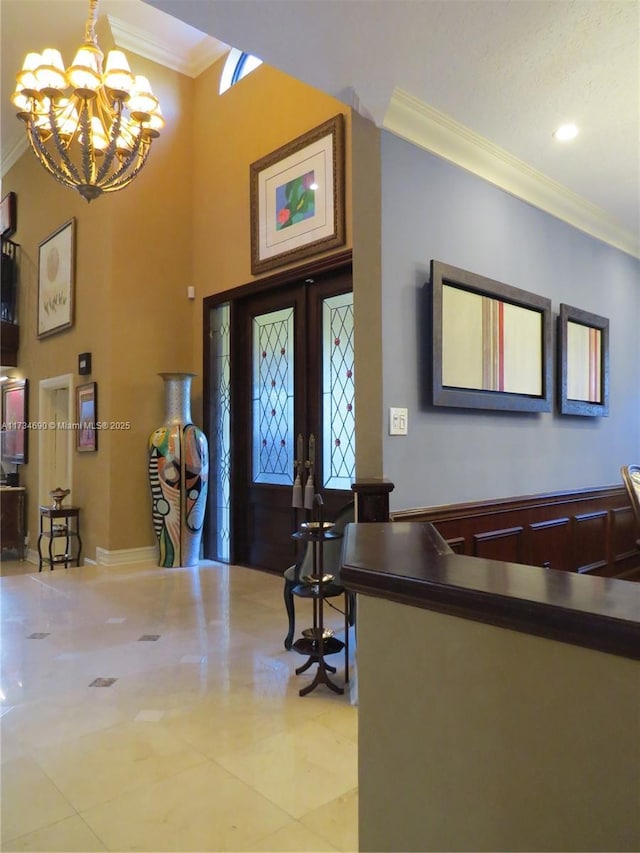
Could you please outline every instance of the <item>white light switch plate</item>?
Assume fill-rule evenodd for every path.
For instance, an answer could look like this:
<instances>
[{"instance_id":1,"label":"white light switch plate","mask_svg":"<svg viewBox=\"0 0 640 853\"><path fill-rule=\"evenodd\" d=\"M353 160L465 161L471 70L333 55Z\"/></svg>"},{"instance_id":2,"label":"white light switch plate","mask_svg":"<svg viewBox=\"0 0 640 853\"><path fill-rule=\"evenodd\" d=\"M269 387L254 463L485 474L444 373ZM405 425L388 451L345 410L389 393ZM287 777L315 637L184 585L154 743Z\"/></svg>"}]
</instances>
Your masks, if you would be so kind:
<instances>
[{"instance_id":1,"label":"white light switch plate","mask_svg":"<svg viewBox=\"0 0 640 853\"><path fill-rule=\"evenodd\" d=\"M389 435L407 435L408 431L408 408L402 408L390 407L389 412Z\"/></svg>"}]
</instances>

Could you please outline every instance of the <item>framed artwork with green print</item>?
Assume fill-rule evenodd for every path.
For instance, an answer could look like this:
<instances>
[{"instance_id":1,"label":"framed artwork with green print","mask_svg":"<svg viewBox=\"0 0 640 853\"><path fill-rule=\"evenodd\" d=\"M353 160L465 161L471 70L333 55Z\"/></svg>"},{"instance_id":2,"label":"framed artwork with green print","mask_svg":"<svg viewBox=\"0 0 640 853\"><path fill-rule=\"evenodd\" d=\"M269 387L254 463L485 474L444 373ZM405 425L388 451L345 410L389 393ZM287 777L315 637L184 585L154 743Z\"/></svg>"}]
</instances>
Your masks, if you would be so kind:
<instances>
[{"instance_id":1,"label":"framed artwork with green print","mask_svg":"<svg viewBox=\"0 0 640 853\"><path fill-rule=\"evenodd\" d=\"M250 168L251 206L251 269L254 274L296 262L303 258L341 246L345 241L344 169L344 117L340 114L252 164Z\"/></svg>"}]
</instances>

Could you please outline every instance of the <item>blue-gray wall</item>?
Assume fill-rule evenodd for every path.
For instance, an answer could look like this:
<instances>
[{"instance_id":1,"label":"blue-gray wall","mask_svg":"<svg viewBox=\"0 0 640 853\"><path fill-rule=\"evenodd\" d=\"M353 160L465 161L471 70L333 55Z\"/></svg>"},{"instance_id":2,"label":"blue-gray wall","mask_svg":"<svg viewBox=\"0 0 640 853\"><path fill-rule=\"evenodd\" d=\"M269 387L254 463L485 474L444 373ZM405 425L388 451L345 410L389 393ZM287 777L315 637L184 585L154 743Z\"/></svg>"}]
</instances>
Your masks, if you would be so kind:
<instances>
[{"instance_id":1,"label":"blue-gray wall","mask_svg":"<svg viewBox=\"0 0 640 853\"><path fill-rule=\"evenodd\" d=\"M640 459L640 261L604 244L453 165L384 131L381 136L382 210L383 407L383 474L395 483L391 508L398 509L583 488L620 483L619 466ZM568 417L557 414L554 394L554 412L543 414L502 413L432 407L423 393L429 367L428 330L420 310L422 285L428 280L430 259L436 259L550 298L555 319L561 302L610 318L610 415L605 418ZM388 436L388 406L409 407L409 436Z\"/></svg>"}]
</instances>

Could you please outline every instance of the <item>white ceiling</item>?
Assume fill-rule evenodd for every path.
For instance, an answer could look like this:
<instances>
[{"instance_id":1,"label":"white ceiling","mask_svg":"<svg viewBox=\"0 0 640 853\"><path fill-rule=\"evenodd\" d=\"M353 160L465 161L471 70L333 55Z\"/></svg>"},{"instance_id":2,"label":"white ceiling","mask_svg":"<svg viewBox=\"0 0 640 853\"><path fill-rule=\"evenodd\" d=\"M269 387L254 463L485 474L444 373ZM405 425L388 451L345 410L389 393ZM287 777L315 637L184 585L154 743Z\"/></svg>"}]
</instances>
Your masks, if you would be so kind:
<instances>
[{"instance_id":1,"label":"white ceiling","mask_svg":"<svg viewBox=\"0 0 640 853\"><path fill-rule=\"evenodd\" d=\"M381 126L464 166L633 254L640 254L640 155L639 112L640 6L637 0L145 0L102 0L99 13L112 15L185 58L186 68L197 74L221 46L203 40L203 32L261 57L266 62L353 105ZM4 107L25 50L45 46L44 41L69 44L67 55L76 47L86 16L86 0L2 0L2 152L11 151ZM551 133L566 120L577 123L581 132L573 143L560 145ZM175 17L195 28L183 28Z\"/></svg>"}]
</instances>

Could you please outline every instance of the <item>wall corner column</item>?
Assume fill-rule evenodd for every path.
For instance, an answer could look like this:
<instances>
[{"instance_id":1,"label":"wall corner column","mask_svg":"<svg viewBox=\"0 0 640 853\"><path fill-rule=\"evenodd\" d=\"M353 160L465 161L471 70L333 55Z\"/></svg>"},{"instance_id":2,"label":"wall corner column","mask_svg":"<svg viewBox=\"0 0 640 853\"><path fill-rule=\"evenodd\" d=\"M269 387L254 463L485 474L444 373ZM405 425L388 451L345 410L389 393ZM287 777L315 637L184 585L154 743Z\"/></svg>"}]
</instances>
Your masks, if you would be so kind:
<instances>
[{"instance_id":1,"label":"wall corner column","mask_svg":"<svg viewBox=\"0 0 640 853\"><path fill-rule=\"evenodd\" d=\"M382 478L383 469L382 396L382 347L381 202L381 173L380 130L371 122L353 110L351 114L352 142L352 221L353 243L353 281L355 325L356 478Z\"/></svg>"}]
</instances>

